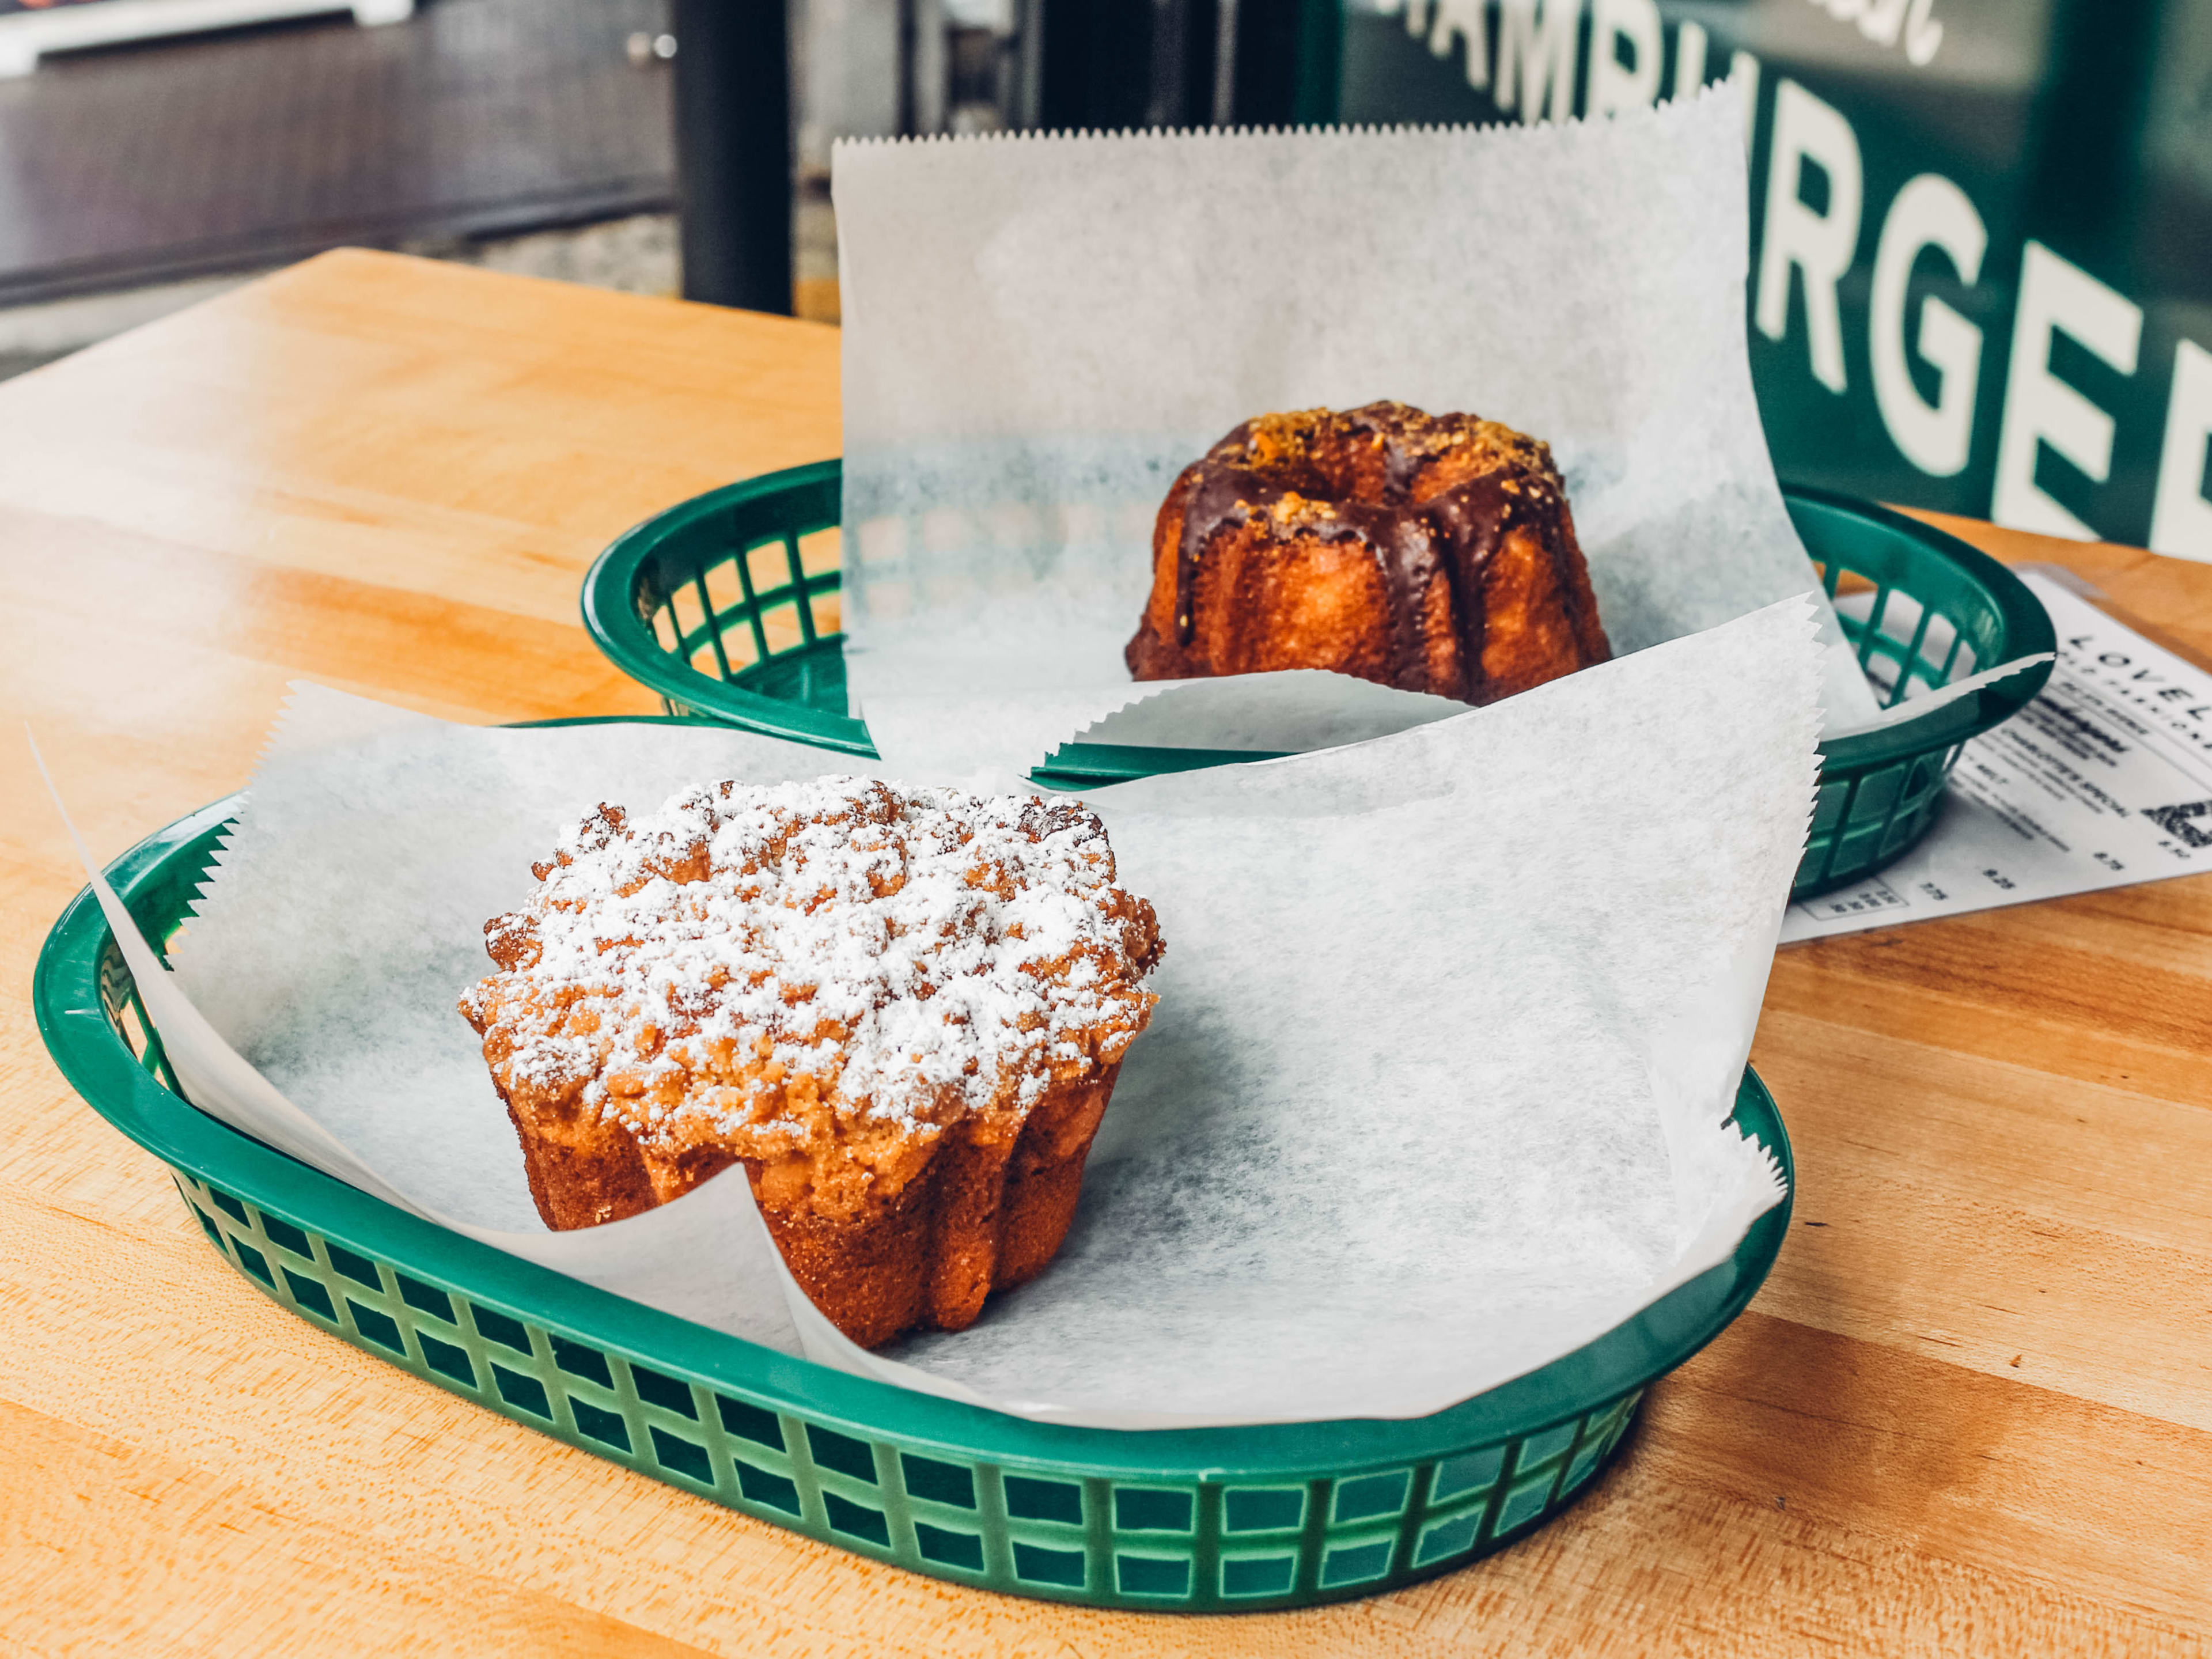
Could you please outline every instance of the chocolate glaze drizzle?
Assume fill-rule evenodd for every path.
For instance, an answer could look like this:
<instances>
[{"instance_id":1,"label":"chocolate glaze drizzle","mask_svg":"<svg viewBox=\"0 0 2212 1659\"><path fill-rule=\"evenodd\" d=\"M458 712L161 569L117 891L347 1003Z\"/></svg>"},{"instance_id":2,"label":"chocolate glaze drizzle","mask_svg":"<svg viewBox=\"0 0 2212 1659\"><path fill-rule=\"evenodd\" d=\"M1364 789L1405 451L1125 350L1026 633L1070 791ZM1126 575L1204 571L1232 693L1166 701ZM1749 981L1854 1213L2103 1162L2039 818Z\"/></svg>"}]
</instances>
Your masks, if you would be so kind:
<instances>
[{"instance_id":1,"label":"chocolate glaze drizzle","mask_svg":"<svg viewBox=\"0 0 2212 1659\"><path fill-rule=\"evenodd\" d=\"M1462 416L1432 418L1401 404L1382 403L1340 414L1316 411L1315 425L1293 454L1255 466L1255 422L1244 422L1222 440L1197 466L1182 511L1176 566L1175 624L1177 646L1188 648L1194 636L1196 581L1217 534L1270 515L1288 497L1304 502L1293 533L1328 541L1357 540L1370 549L1385 580L1396 684L1474 698L1480 690L1485 629L1482 585L1486 567L1510 530L1525 523L1538 533L1555 565L1561 559L1563 493L1540 447L1528 461L1504 453L1492 469L1417 502L1413 492L1424 468L1468 439L1473 423ZM1447 581L1467 685L1428 685L1423 605L1439 573ZM1328 477L1314 458L1323 428L1336 441L1370 439L1382 460L1381 500L1352 499L1352 478Z\"/></svg>"}]
</instances>

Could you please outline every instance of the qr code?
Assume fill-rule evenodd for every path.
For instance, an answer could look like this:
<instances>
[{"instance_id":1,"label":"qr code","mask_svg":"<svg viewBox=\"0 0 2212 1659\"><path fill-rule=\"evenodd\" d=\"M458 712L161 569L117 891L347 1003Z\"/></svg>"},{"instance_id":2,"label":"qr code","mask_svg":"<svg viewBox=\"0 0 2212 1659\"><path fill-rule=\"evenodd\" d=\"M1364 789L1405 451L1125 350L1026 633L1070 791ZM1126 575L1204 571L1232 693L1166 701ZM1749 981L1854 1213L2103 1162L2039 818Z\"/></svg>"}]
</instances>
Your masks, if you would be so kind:
<instances>
[{"instance_id":1,"label":"qr code","mask_svg":"<svg viewBox=\"0 0 2212 1659\"><path fill-rule=\"evenodd\" d=\"M2199 801L2145 810L2141 816L2156 824L2168 835L2194 850L2212 845L2212 801Z\"/></svg>"}]
</instances>

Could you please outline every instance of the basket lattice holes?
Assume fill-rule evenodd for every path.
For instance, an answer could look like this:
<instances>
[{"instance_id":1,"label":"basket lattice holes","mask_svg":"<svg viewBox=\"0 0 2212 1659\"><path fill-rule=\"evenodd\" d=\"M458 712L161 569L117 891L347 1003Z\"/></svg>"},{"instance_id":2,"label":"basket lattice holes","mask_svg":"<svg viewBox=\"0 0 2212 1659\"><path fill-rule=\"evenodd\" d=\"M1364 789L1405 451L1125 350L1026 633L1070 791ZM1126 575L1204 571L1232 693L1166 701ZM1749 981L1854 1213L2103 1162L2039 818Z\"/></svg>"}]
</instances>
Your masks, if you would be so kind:
<instances>
[{"instance_id":1,"label":"basket lattice holes","mask_svg":"<svg viewBox=\"0 0 2212 1659\"><path fill-rule=\"evenodd\" d=\"M1980 662L1973 638L1998 625L1993 614L1953 617L1894 585L1882 583L1834 561L1815 564L1848 642L1883 708L1890 708L1976 672ZM1830 777L1821 787L1796 890L1802 894L1818 886L1833 872L1855 872L1885 862L1915 841L1938 805L1962 745Z\"/></svg>"},{"instance_id":2,"label":"basket lattice holes","mask_svg":"<svg viewBox=\"0 0 2212 1659\"><path fill-rule=\"evenodd\" d=\"M216 1250L271 1298L314 1325L422 1379L585 1450L754 1516L920 1572L1014 1594L1164 1609L1294 1604L1466 1560L1543 1522L1589 1484L1627 1432L1644 1394L1640 1389L1526 1437L1394 1469L1280 1484L1167 1483L1053 1474L859 1435L739 1398L609 1346L586 1342L349 1248L183 1171L172 1170L181 1198ZM142 1064L173 1091L176 1085L126 967L110 939L99 976L106 1016Z\"/></svg>"},{"instance_id":3,"label":"basket lattice holes","mask_svg":"<svg viewBox=\"0 0 2212 1659\"><path fill-rule=\"evenodd\" d=\"M769 536L741 545L724 520L708 517L672 538L662 558L641 571L633 602L661 649L701 674L728 683L743 682L753 691L842 715L847 708L842 654L835 647L841 635L840 531L835 525ZM672 714L695 712L664 696L662 703Z\"/></svg>"}]
</instances>

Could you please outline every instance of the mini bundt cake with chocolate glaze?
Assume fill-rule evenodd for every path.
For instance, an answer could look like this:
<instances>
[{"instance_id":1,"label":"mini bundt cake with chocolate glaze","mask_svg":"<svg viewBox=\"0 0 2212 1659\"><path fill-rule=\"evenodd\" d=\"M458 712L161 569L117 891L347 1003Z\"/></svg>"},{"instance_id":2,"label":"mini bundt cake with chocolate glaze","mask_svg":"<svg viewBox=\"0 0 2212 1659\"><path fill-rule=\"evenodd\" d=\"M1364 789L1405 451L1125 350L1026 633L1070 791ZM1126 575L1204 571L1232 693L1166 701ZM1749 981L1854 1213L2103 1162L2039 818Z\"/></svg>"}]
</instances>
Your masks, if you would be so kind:
<instances>
[{"instance_id":1,"label":"mini bundt cake with chocolate glaze","mask_svg":"<svg viewBox=\"0 0 2212 1659\"><path fill-rule=\"evenodd\" d=\"M1263 416L1240 425L1176 479L1156 520L1152 595L1125 658L1136 680L1202 677L1302 668L1333 670L1395 687L1486 704L1610 657L1560 477L1546 444L1498 423L1456 414L1433 416L1396 402L1379 402L1344 412L1318 410Z\"/></svg>"}]
</instances>

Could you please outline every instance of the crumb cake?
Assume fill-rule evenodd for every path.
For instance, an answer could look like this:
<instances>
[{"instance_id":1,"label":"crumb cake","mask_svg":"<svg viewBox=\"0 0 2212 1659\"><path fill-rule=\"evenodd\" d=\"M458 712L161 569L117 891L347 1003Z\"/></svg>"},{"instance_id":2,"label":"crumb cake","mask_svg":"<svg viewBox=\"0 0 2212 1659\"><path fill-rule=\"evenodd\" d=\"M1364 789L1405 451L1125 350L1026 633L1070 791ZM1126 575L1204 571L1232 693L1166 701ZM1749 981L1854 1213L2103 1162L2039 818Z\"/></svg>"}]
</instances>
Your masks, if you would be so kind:
<instances>
[{"instance_id":1,"label":"crumb cake","mask_svg":"<svg viewBox=\"0 0 2212 1659\"><path fill-rule=\"evenodd\" d=\"M533 1199L549 1227L590 1227L674 1199L734 1163L743 1164L770 1231L799 1283L847 1336L872 1347L920 1326L959 1330L975 1320L988 1292L1034 1276L1054 1255L1073 1218L1085 1159L1125 1054L1158 1001L1144 983L1164 950L1152 905L1121 890L1104 826L1080 805L830 778L768 787L720 782L677 795L649 817L605 805L562 840L525 907L486 922L487 950L500 968L460 999L520 1139Z\"/></svg>"},{"instance_id":2,"label":"crumb cake","mask_svg":"<svg viewBox=\"0 0 2212 1659\"><path fill-rule=\"evenodd\" d=\"M1607 659L1610 654L1559 473L1546 444L1498 423L1380 402L1345 412L1318 410L1263 416L1239 426L1176 478L1155 521L1152 591L1125 657L1134 679L1149 680L1308 668L1333 670L1393 686L1484 704Z\"/></svg>"}]
</instances>

